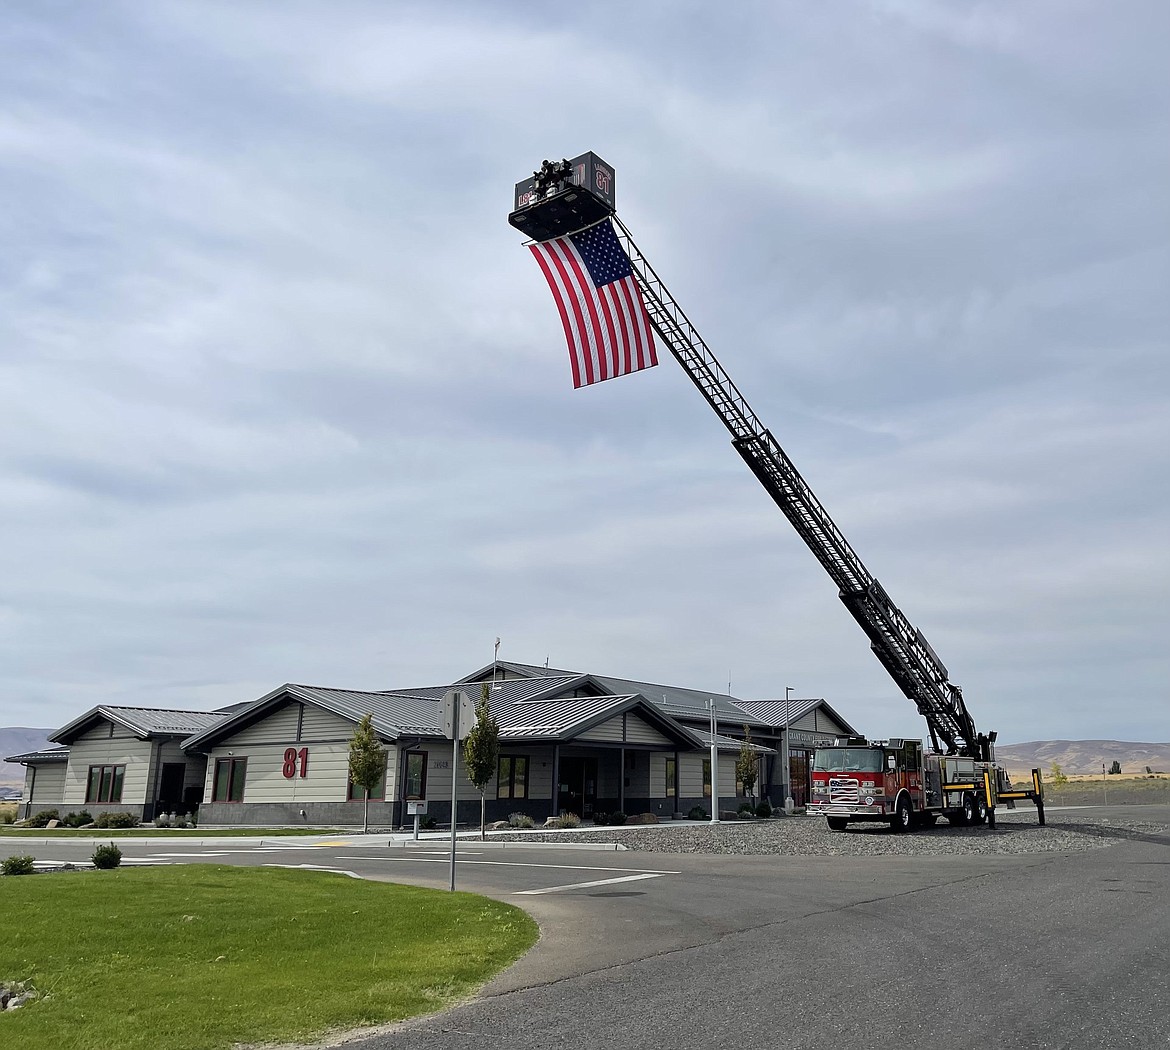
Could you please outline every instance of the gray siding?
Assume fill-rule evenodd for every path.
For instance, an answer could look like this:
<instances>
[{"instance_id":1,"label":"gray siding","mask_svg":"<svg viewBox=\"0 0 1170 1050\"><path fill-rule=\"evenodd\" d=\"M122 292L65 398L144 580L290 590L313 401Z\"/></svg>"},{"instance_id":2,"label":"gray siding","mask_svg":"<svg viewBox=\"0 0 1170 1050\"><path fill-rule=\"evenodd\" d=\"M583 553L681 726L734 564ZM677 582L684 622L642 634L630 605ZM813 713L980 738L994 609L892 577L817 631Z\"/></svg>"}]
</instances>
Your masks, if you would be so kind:
<instances>
[{"instance_id":1,"label":"gray siding","mask_svg":"<svg viewBox=\"0 0 1170 1050\"><path fill-rule=\"evenodd\" d=\"M153 744L149 741L142 740L120 727L113 727L114 735L110 736L110 724L106 724L86 734L71 744L62 802L67 806L84 807L89 767L96 765L122 765L126 767L120 806L139 807L146 803L148 792L154 788L151 782Z\"/></svg>"},{"instance_id":2,"label":"gray siding","mask_svg":"<svg viewBox=\"0 0 1170 1050\"><path fill-rule=\"evenodd\" d=\"M671 743L667 737L635 714L627 714L626 719L626 741L633 743L667 745Z\"/></svg>"},{"instance_id":3,"label":"gray siding","mask_svg":"<svg viewBox=\"0 0 1170 1050\"><path fill-rule=\"evenodd\" d=\"M271 744L280 743L291 744L297 742L297 734L300 705L295 703L287 703L267 714L265 718L243 729L220 741L220 746L235 750L237 746L246 747L256 744Z\"/></svg>"},{"instance_id":4,"label":"gray siding","mask_svg":"<svg viewBox=\"0 0 1170 1050\"><path fill-rule=\"evenodd\" d=\"M35 808L29 812L33 813L45 808L59 808L64 800L64 790L66 779L67 763L55 762L26 767L26 774L23 798L25 803L31 803Z\"/></svg>"}]
</instances>

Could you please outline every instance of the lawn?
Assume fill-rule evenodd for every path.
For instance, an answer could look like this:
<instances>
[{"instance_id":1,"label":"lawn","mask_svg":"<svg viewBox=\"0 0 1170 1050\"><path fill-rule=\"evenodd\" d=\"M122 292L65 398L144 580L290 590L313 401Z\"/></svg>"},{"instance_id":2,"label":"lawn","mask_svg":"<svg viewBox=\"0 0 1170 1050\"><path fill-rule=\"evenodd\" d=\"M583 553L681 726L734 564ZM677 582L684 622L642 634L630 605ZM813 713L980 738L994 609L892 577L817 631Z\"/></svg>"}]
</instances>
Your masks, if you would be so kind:
<instances>
[{"instance_id":1,"label":"lawn","mask_svg":"<svg viewBox=\"0 0 1170 1050\"><path fill-rule=\"evenodd\" d=\"M313 1039L327 1033L429 1013L467 996L529 948L539 935L535 923L517 908L478 896L358 880L321 872L193 865L32 875L0 879L4 934L0 941L0 979L30 981L46 997L0 1017L0 1044L28 1050L99 1050L166 1047L170 1050L207 1050L245 1043Z\"/></svg>"}]
</instances>

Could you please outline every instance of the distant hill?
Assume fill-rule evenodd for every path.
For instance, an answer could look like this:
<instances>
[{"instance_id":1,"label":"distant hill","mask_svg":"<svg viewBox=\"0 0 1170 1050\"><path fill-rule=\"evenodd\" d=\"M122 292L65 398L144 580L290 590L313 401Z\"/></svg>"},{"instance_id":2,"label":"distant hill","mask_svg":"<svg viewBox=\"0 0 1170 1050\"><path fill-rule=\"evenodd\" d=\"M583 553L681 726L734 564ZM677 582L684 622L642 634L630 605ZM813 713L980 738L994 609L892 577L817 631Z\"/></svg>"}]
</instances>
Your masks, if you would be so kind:
<instances>
[{"instance_id":1,"label":"distant hill","mask_svg":"<svg viewBox=\"0 0 1170 1050\"><path fill-rule=\"evenodd\" d=\"M1106 740L1048 740L996 746L996 759L1013 772L1023 772L1039 767L1046 776L1055 762L1065 774L1100 774L1103 762L1107 771L1115 760L1120 762L1123 773L1143 774L1148 766L1155 771L1170 772L1170 743L1152 743Z\"/></svg>"},{"instance_id":2,"label":"distant hill","mask_svg":"<svg viewBox=\"0 0 1170 1050\"><path fill-rule=\"evenodd\" d=\"M25 777L25 766L2 761L6 756L25 753L48 747L58 747L48 741L49 728L35 728L14 727L0 729L0 786L23 786Z\"/></svg>"}]
</instances>

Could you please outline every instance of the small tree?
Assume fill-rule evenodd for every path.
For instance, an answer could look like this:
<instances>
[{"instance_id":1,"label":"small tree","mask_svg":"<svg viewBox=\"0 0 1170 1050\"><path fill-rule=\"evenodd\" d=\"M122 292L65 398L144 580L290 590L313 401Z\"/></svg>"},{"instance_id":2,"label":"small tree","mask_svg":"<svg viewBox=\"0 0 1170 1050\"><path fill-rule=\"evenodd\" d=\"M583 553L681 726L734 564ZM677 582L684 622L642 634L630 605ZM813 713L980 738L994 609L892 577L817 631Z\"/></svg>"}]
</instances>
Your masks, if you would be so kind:
<instances>
[{"instance_id":1,"label":"small tree","mask_svg":"<svg viewBox=\"0 0 1170 1050\"><path fill-rule=\"evenodd\" d=\"M1063 785L1068 783L1068 778L1058 763L1054 762L1051 766L1050 773L1053 785Z\"/></svg>"},{"instance_id":2,"label":"small tree","mask_svg":"<svg viewBox=\"0 0 1170 1050\"><path fill-rule=\"evenodd\" d=\"M486 787L496 772L499 753L499 726L491 713L488 701L489 685L484 682L480 699L476 707L476 723L464 741L463 756L468 778L481 795L481 840L486 839Z\"/></svg>"},{"instance_id":3,"label":"small tree","mask_svg":"<svg viewBox=\"0 0 1170 1050\"><path fill-rule=\"evenodd\" d=\"M379 786L385 773L386 752L372 726L372 718L368 713L360 722L349 744L349 780L364 791L363 831L368 833L368 808L371 791Z\"/></svg>"},{"instance_id":4,"label":"small tree","mask_svg":"<svg viewBox=\"0 0 1170 1050\"><path fill-rule=\"evenodd\" d=\"M1109 774L1114 775L1118 775L1122 773L1121 765L1119 760L1113 760L1111 767L1109 770Z\"/></svg>"},{"instance_id":5,"label":"small tree","mask_svg":"<svg viewBox=\"0 0 1170 1050\"><path fill-rule=\"evenodd\" d=\"M743 784L745 796L754 796L754 789L758 776L758 761L756 753L751 748L750 728L745 723L744 727L744 740L736 760L736 778Z\"/></svg>"}]
</instances>

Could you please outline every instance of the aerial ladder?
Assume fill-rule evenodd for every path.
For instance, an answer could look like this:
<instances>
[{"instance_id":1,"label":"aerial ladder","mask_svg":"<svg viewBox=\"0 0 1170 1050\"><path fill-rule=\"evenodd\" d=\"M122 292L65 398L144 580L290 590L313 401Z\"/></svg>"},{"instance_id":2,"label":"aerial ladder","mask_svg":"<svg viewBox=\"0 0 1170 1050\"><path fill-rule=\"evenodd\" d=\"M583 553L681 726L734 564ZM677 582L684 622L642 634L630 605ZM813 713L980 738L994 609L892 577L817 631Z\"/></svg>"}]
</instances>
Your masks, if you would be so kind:
<instances>
[{"instance_id":1,"label":"aerial ladder","mask_svg":"<svg viewBox=\"0 0 1170 1050\"><path fill-rule=\"evenodd\" d=\"M951 682L947 669L923 634L897 606L850 545L770 430L763 424L635 242L629 230L615 213L613 169L591 152L571 160L547 161L531 177L517 184L509 223L538 242L572 234L609 220L628 258L654 329L729 432L734 447L836 585L840 599L867 636L874 654L906 697L913 702L926 723L935 752L993 765L996 733L978 733L959 686ZM993 813L995 799L1033 798L1043 816L1038 771L1033 771L1033 791L1014 792L1003 775L988 790L988 801Z\"/></svg>"}]
</instances>

